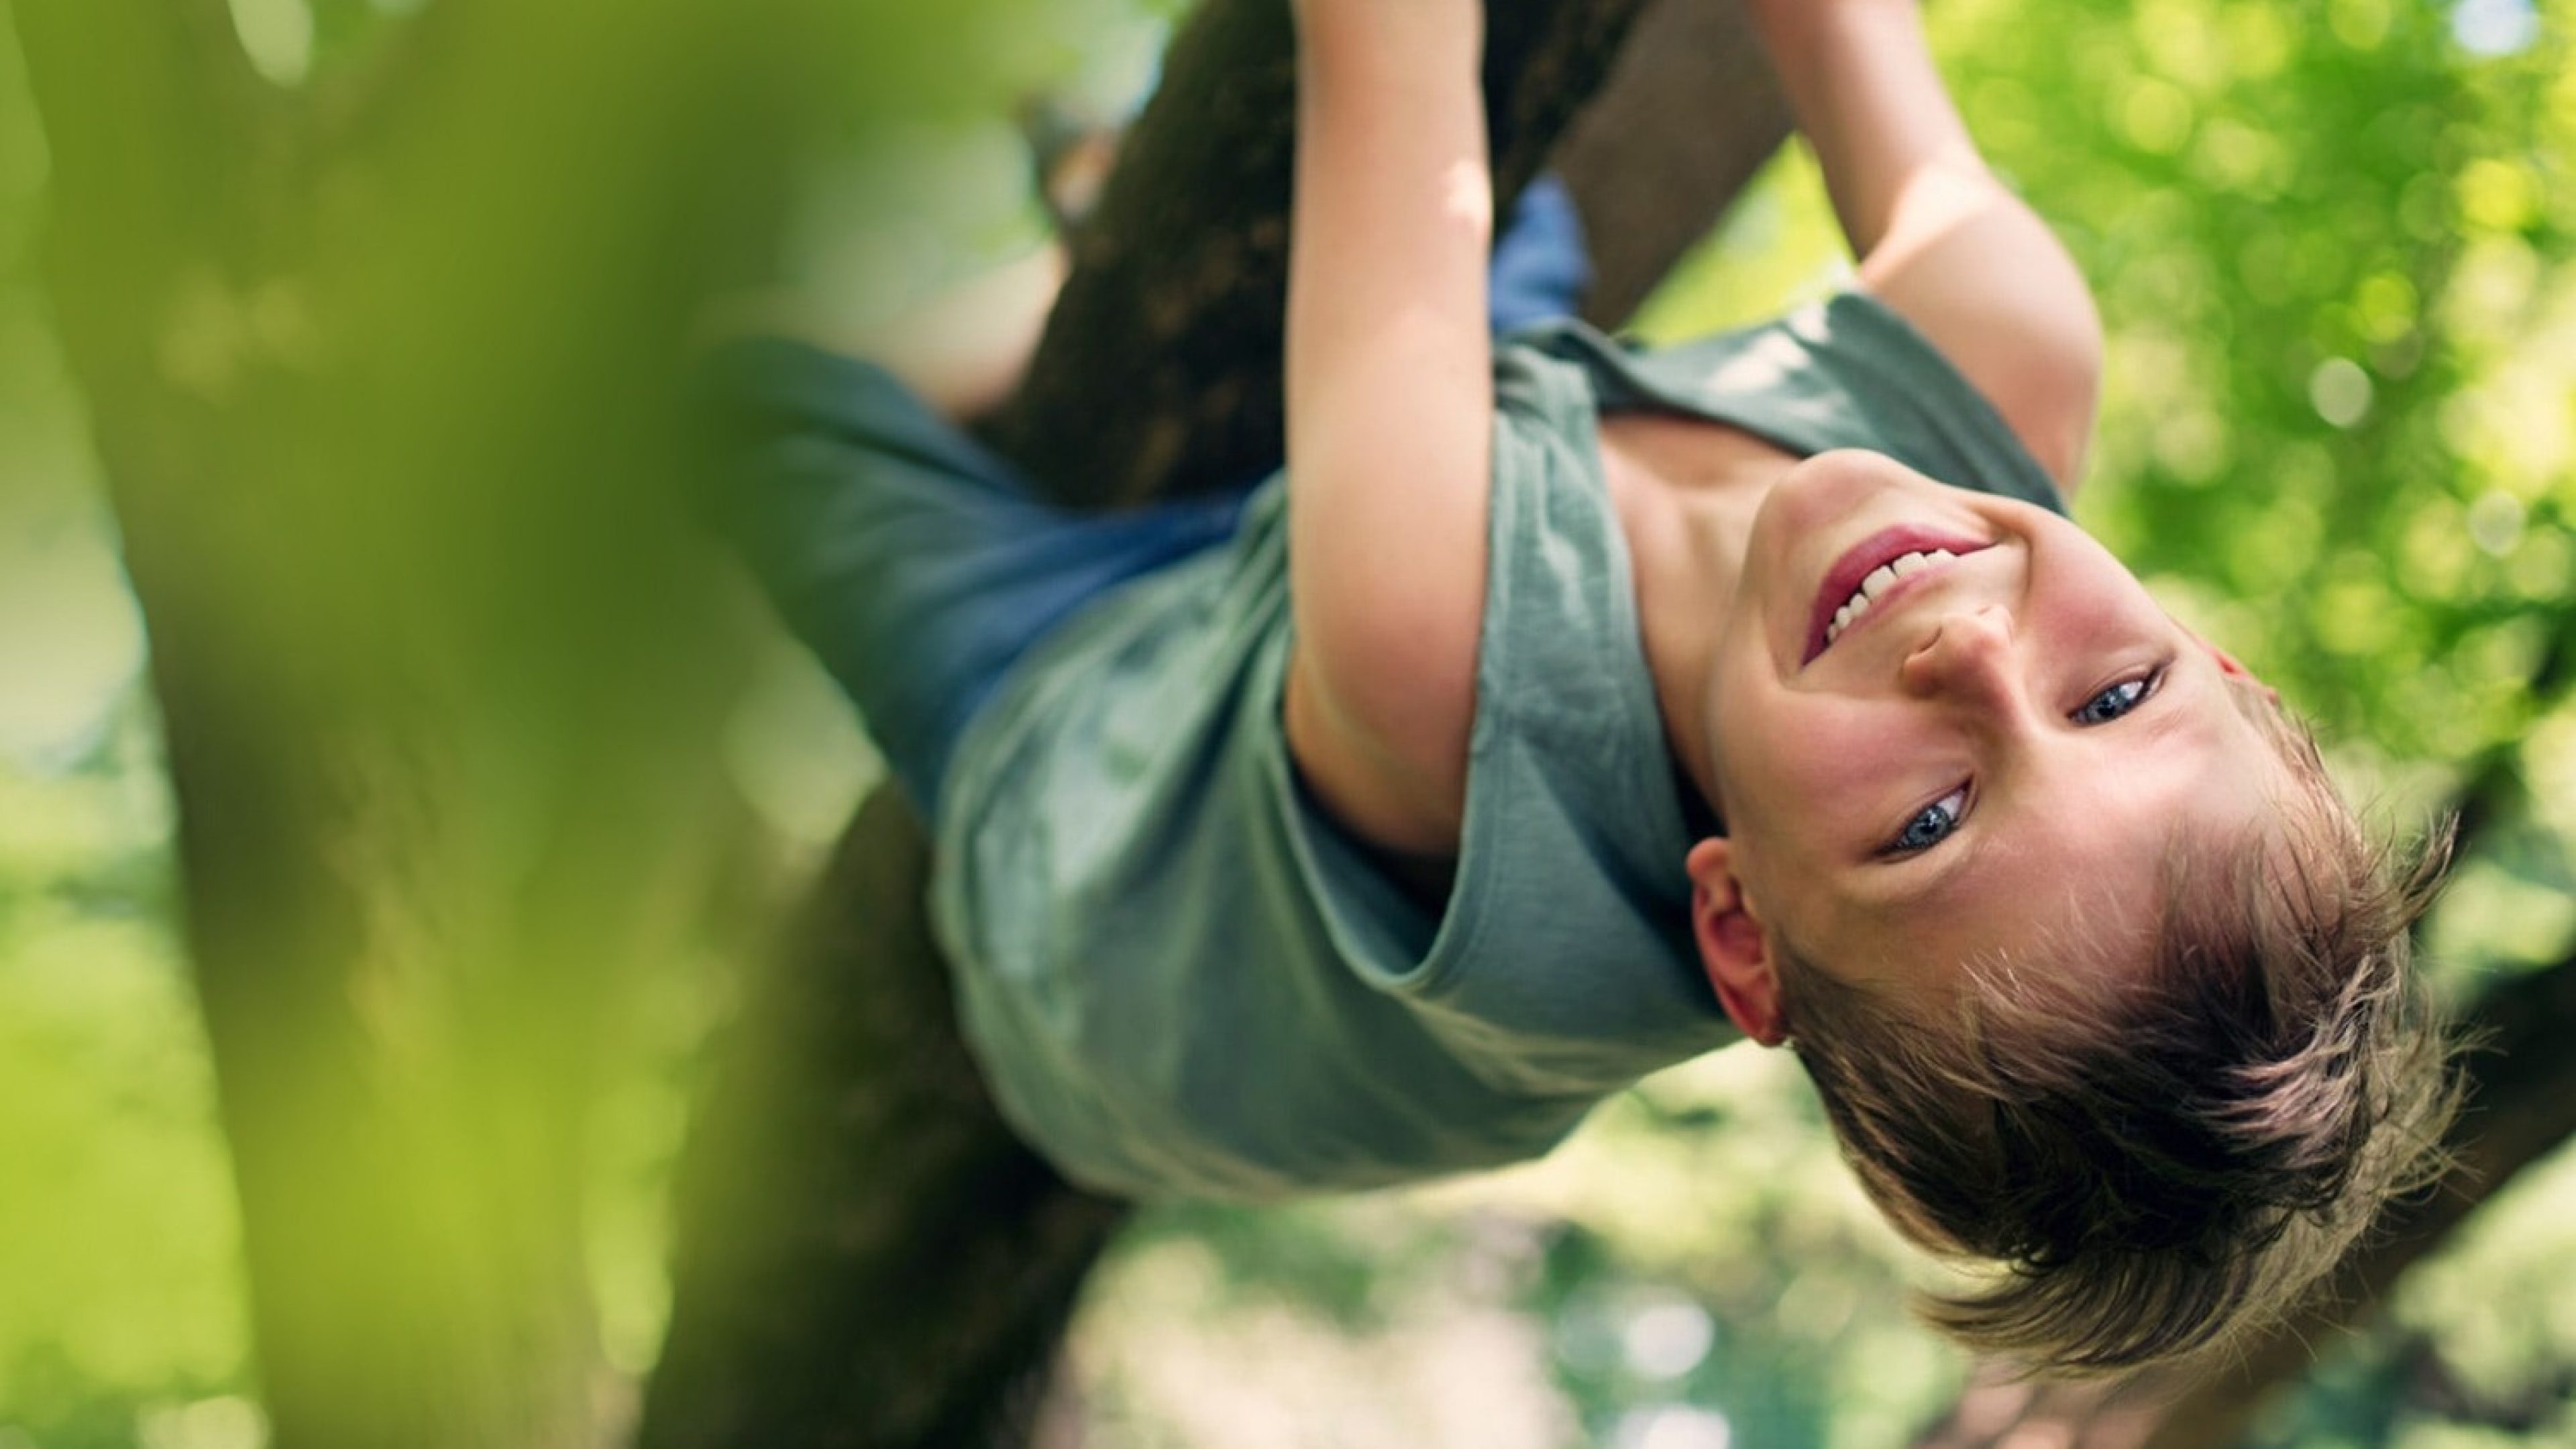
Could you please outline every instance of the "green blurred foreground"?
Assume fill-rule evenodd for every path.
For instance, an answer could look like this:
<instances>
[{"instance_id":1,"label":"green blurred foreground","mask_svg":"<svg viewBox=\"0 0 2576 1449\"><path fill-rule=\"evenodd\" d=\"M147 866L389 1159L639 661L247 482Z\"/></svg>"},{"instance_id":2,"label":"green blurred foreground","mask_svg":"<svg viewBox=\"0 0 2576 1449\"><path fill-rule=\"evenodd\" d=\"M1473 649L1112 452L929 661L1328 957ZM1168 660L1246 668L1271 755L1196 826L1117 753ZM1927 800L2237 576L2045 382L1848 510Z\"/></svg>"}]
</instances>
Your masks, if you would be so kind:
<instances>
[{"instance_id":1,"label":"green blurred foreground","mask_svg":"<svg viewBox=\"0 0 2576 1449\"><path fill-rule=\"evenodd\" d=\"M329 437L263 496L273 578L212 582L205 607L287 632L288 656L250 659L226 705L256 719L259 690L306 691L376 735L416 683L337 656L382 619L267 618L266 605L385 607L375 574L411 570L450 612L389 620L467 686L419 705L465 745L444 762L464 833L382 864L529 915L437 927L503 942L501 983L430 984L393 958L350 990L399 1073L435 1058L422 1039L535 982L585 1034L572 1062L539 1039L492 1077L403 1100L529 1092L530 1141L486 1143L433 1120L419 1138L452 1155L412 1167L427 1212L507 1212L552 1185L585 1197L570 1323L596 1322L596 1390L618 1398L651 1363L663 1317L661 1191L705 1029L723 1013L730 969L869 778L866 750L827 687L774 644L745 652L691 553L626 491L669 486L638 440L541 439L546 399L596 373L644 388L704 289L754 276L778 139L806 127L840 139L795 170L804 197L786 248L822 306L862 319L1027 243L1035 227L998 113L1039 84L1120 97L1138 83L1158 7L1131 0L986 0L900 32L785 3L746 8L742 25L809 26L797 68L670 3L602 23L543 9L238 0L230 17L267 97L435 84L459 66L492 106L474 125L377 135L306 217L249 217L242 233L308 261L267 290L208 285L162 319L155 363L183 395L216 396L278 354L333 388L333 327L379 327L423 345L340 414L405 438L410 465L352 482L378 436ZM2112 341L2107 417L2081 513L2189 619L2318 714L2338 765L2404 821L2480 782L2507 781L2430 935L2447 990L2559 965L2576 945L2576 714L2566 690L2576 593L2576 3L1943 0L1936 17L1963 106L1996 160L2060 226L2097 285ZM1099 1276L1072 1345L1078 1411L1100 1445L1877 1446L1904 1444L1956 1395L1964 1366L1901 1316L1903 1260L1842 1175L1785 1058L1737 1051L1672 1072L1610 1106L1554 1160L1487 1180L1275 1212L1161 1211ZM48 154L19 55L0 39L0 1449L249 1449L263 1443L232 1173L178 923L173 810L136 608L122 584L92 436L130 427L75 386L42 292ZM2563 1150L2485 1207L2263 1430L2263 1443L2421 1448L2576 1443L2576 1154ZM1792 155L1651 308L1644 329L1665 336L1746 319L1830 282L1837 253L1812 173ZM719 214L660 213L687 235L616 236L661 187ZM697 75L703 90L559 90L543 66L639 85ZM108 115L147 116L162 97L138 62ZM603 931L630 942L608 970L562 964ZM407 55L406 32L451 13L450 51ZM454 434L413 390L469 409L481 433ZM612 567L581 549L601 529L635 533ZM436 1284L385 1274L389 1318ZM423 183L394 202L364 189L386 171ZM485 162L521 193L441 169Z\"/></svg>"}]
</instances>

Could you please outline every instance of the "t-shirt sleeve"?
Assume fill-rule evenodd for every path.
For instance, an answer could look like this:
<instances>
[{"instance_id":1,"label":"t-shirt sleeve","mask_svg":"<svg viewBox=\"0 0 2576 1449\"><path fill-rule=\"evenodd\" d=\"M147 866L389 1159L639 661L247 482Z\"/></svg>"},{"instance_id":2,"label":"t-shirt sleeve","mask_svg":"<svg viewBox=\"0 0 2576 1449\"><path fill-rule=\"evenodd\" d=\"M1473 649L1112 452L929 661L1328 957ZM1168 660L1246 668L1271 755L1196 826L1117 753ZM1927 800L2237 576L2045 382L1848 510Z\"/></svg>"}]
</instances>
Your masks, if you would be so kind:
<instances>
[{"instance_id":1,"label":"t-shirt sleeve","mask_svg":"<svg viewBox=\"0 0 2576 1449\"><path fill-rule=\"evenodd\" d=\"M1530 1093L1599 1093L1729 1038L1688 940L1684 831L1658 704L1645 663L1626 544L1599 473L1592 392L1575 366L1509 347L1498 358L1487 586L1460 858L1445 909L1431 912L1388 878L1304 790L1292 790L1293 839L1332 938L1350 968L1378 990L1404 995L1435 1032L1491 1081Z\"/></svg>"}]
</instances>

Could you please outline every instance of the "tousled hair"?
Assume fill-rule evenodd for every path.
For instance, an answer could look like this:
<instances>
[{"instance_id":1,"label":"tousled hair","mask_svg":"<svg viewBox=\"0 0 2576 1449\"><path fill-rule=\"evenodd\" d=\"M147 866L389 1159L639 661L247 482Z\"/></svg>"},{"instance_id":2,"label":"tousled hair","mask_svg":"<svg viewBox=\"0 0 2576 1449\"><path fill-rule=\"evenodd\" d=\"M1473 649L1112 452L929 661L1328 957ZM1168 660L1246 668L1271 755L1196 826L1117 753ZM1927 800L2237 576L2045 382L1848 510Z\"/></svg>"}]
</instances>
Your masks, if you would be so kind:
<instances>
[{"instance_id":1,"label":"tousled hair","mask_svg":"<svg viewBox=\"0 0 2576 1449\"><path fill-rule=\"evenodd\" d=\"M2177 841L2165 862L2165 910L2146 969L2103 969L2098 945L2068 940L2052 962L1992 959L1971 964L1964 985L1933 1009L1822 967L1784 942L1779 965L1784 1025L1866 1192L1907 1236L1937 1253L1993 1265L1979 1287L1922 1298L1923 1316L1962 1344L2055 1375L2101 1374L2218 1351L2299 1308L2393 1198L2427 1185L2446 1165L2440 1142L2460 1099L2453 1047L2410 970L2409 929L2430 902L2448 855L2446 830L2409 852L2365 832L2336 794L2308 734L2267 702L2252 708L2289 766L2278 829L2219 845Z\"/></svg>"}]
</instances>

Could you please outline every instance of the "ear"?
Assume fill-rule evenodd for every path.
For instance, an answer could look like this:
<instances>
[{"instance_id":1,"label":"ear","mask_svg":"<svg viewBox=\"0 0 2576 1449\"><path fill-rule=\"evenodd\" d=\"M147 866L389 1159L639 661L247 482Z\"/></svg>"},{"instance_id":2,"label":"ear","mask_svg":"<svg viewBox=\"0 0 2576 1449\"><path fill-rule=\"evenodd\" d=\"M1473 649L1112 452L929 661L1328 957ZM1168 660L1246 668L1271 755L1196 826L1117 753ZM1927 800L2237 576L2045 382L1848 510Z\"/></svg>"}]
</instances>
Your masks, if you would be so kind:
<instances>
[{"instance_id":1,"label":"ear","mask_svg":"<svg viewBox=\"0 0 2576 1449\"><path fill-rule=\"evenodd\" d=\"M1787 1037L1780 1018L1778 980L1764 925L1752 912L1733 868L1733 846L1725 839L1715 837L1701 841L1689 854L1686 866L1694 884L1692 909L1694 934L1703 962L1724 1009L1746 1037L1763 1046L1777 1046Z\"/></svg>"},{"instance_id":2,"label":"ear","mask_svg":"<svg viewBox=\"0 0 2576 1449\"><path fill-rule=\"evenodd\" d=\"M2236 684L2256 691L2266 697L2273 706L2279 707L2281 700L2278 690L2255 676L2230 654L2204 640L2202 644L2218 662L2224 677Z\"/></svg>"},{"instance_id":3,"label":"ear","mask_svg":"<svg viewBox=\"0 0 2576 1449\"><path fill-rule=\"evenodd\" d=\"M2278 691L2255 676L2233 656L2186 627L2184 632L2212 656L2218 664L2223 676L2259 690L2270 698L2275 705L2279 703Z\"/></svg>"}]
</instances>

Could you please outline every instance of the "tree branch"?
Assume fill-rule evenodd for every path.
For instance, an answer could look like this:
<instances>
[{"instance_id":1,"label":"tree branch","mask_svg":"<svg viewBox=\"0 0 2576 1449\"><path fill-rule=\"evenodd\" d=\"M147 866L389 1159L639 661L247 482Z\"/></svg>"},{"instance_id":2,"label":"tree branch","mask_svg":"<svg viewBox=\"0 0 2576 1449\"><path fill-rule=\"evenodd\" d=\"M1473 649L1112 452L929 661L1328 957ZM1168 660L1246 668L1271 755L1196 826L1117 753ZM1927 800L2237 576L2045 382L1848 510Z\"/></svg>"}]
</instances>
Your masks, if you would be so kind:
<instances>
[{"instance_id":1,"label":"tree branch","mask_svg":"<svg viewBox=\"0 0 2576 1449\"><path fill-rule=\"evenodd\" d=\"M1587 319L1612 328L1625 322L1684 255L1713 229L1727 207L1792 131L1792 117L1739 0L1651 0L1598 100L1573 125L1555 158L1582 215L1596 274L1584 308Z\"/></svg>"},{"instance_id":2,"label":"tree branch","mask_svg":"<svg viewBox=\"0 0 2576 1449\"><path fill-rule=\"evenodd\" d=\"M1075 270L1050 317L1026 386L986 431L1000 450L1030 466L1060 497L1085 506L1113 506L1237 485L1278 464L1284 435L1281 372L1295 83L1293 33L1285 0L1209 0L1175 36L1160 87L1126 140L1120 164L1074 245ZM1497 0L1487 8L1485 80L1497 199L1504 207L1537 171L1574 112L1598 87L1643 0Z\"/></svg>"}]
</instances>

